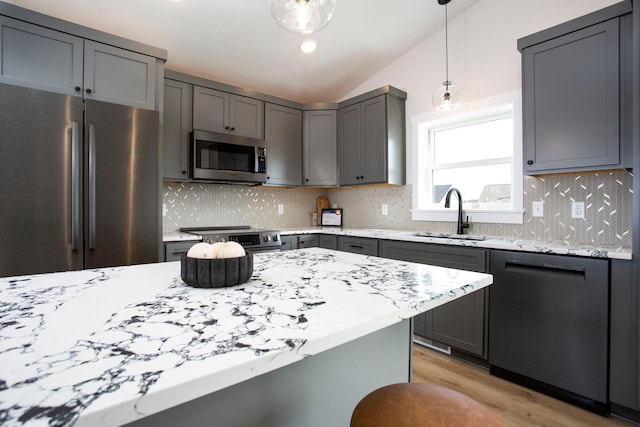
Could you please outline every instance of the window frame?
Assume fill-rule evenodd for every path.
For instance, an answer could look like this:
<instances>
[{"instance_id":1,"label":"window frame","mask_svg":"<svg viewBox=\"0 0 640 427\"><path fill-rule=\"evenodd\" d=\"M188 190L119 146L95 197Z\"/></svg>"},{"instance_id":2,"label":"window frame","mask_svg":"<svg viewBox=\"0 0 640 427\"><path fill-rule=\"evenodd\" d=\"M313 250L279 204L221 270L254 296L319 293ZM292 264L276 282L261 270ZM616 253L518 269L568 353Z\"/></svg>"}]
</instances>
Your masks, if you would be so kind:
<instances>
[{"instance_id":1,"label":"window frame","mask_svg":"<svg viewBox=\"0 0 640 427\"><path fill-rule=\"evenodd\" d=\"M471 209L463 206L465 215L469 217L469 222L522 224L524 215L523 200L522 131L522 111L520 90L488 99L467 104L463 112L455 113L447 113L433 112L412 117L411 121L412 129L412 176L413 180L412 215L412 221L428 221L457 222L457 209L447 209L443 206L439 208L419 209L418 204L430 191L431 179L424 174L432 169L424 166L434 154L429 152L432 148L429 142L429 133L431 129L440 129L448 127L453 127L457 124L466 124L480 121L484 118L493 119L499 115L511 112L513 119L513 143L512 176L511 182L512 188L513 208L501 210Z\"/></svg>"}]
</instances>

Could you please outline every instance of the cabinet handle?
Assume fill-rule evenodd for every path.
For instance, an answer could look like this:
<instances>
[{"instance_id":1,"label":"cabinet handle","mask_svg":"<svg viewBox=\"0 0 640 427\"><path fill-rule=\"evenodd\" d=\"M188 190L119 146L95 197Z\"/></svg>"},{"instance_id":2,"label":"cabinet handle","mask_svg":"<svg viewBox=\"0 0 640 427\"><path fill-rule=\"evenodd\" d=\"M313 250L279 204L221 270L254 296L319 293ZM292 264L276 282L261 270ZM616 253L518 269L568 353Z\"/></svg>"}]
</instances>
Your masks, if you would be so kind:
<instances>
[{"instance_id":1,"label":"cabinet handle","mask_svg":"<svg viewBox=\"0 0 640 427\"><path fill-rule=\"evenodd\" d=\"M305 181L308 182L309 180L310 179L306 178Z\"/></svg>"},{"instance_id":2,"label":"cabinet handle","mask_svg":"<svg viewBox=\"0 0 640 427\"><path fill-rule=\"evenodd\" d=\"M78 250L80 247L80 180L82 164L80 158L80 145L79 122L72 121L71 148L72 178L71 187L72 197L71 214L72 218L71 237L71 250Z\"/></svg>"},{"instance_id":3,"label":"cabinet handle","mask_svg":"<svg viewBox=\"0 0 640 427\"><path fill-rule=\"evenodd\" d=\"M81 91L81 87L79 86L77 86L74 88L76 92L80 92Z\"/></svg>"},{"instance_id":4,"label":"cabinet handle","mask_svg":"<svg viewBox=\"0 0 640 427\"><path fill-rule=\"evenodd\" d=\"M91 88L87 88L86 91L86 93L90 94L92 93L92 89Z\"/></svg>"},{"instance_id":5,"label":"cabinet handle","mask_svg":"<svg viewBox=\"0 0 640 427\"><path fill-rule=\"evenodd\" d=\"M89 201L89 238L88 236L89 244L89 249L94 250L96 247L96 153L95 130L95 125L90 123L89 130L89 163L88 167L89 177L89 189L88 193Z\"/></svg>"},{"instance_id":6,"label":"cabinet handle","mask_svg":"<svg viewBox=\"0 0 640 427\"><path fill-rule=\"evenodd\" d=\"M533 165L534 162L532 160L528 160L527 163L529 165Z\"/></svg>"},{"instance_id":7,"label":"cabinet handle","mask_svg":"<svg viewBox=\"0 0 640 427\"><path fill-rule=\"evenodd\" d=\"M235 131L235 127L231 127L230 131L231 129L231 131Z\"/></svg>"},{"instance_id":8,"label":"cabinet handle","mask_svg":"<svg viewBox=\"0 0 640 427\"><path fill-rule=\"evenodd\" d=\"M356 245L350 244L349 247L351 248L363 250L364 248L364 247L360 245Z\"/></svg>"},{"instance_id":9,"label":"cabinet handle","mask_svg":"<svg viewBox=\"0 0 640 427\"><path fill-rule=\"evenodd\" d=\"M182 174L186 174L188 172L186 170L182 170L181 172Z\"/></svg>"}]
</instances>

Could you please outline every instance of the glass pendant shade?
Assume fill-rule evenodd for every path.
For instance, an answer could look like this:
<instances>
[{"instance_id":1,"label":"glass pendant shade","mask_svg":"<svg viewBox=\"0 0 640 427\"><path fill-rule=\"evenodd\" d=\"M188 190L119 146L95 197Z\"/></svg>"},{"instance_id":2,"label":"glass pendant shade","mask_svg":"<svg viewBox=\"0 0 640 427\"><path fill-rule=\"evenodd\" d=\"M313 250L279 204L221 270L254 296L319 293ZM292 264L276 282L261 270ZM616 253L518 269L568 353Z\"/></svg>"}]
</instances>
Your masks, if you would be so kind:
<instances>
[{"instance_id":1,"label":"glass pendant shade","mask_svg":"<svg viewBox=\"0 0 640 427\"><path fill-rule=\"evenodd\" d=\"M279 25L288 31L305 34L309 34L321 29L329 23L335 8L336 0L270 0L271 9L271 13L273 17Z\"/></svg>"},{"instance_id":2,"label":"glass pendant shade","mask_svg":"<svg viewBox=\"0 0 640 427\"><path fill-rule=\"evenodd\" d=\"M450 81L446 81L434 91L432 98L433 106L440 111L451 111L457 109L461 104L461 96L457 86Z\"/></svg>"}]
</instances>

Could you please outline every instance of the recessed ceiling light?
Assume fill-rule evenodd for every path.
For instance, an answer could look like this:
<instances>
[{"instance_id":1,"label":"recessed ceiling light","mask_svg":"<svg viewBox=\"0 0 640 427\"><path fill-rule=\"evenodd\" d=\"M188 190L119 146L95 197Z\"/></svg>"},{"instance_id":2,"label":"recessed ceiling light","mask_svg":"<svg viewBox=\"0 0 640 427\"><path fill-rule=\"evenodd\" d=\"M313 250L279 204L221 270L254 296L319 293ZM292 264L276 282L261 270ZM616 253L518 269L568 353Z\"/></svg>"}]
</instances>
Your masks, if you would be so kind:
<instances>
[{"instance_id":1,"label":"recessed ceiling light","mask_svg":"<svg viewBox=\"0 0 640 427\"><path fill-rule=\"evenodd\" d=\"M300 50L305 53L311 53L315 51L317 47L315 40L308 39L303 41L300 46Z\"/></svg>"}]
</instances>

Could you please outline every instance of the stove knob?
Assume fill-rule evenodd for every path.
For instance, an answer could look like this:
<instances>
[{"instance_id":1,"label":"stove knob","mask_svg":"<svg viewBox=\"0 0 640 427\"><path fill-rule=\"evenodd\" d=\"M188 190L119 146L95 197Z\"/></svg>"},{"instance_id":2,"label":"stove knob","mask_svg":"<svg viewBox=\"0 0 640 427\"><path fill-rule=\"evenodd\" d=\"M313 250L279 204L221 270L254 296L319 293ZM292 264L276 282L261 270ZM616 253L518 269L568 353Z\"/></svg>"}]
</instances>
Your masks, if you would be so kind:
<instances>
[{"instance_id":1,"label":"stove knob","mask_svg":"<svg viewBox=\"0 0 640 427\"><path fill-rule=\"evenodd\" d=\"M279 240L279 236L276 234L274 234L273 237L273 241L276 242Z\"/></svg>"},{"instance_id":2,"label":"stove knob","mask_svg":"<svg viewBox=\"0 0 640 427\"><path fill-rule=\"evenodd\" d=\"M265 242L269 242L271 240L271 236L267 234L266 233L263 237L263 239Z\"/></svg>"}]
</instances>

